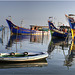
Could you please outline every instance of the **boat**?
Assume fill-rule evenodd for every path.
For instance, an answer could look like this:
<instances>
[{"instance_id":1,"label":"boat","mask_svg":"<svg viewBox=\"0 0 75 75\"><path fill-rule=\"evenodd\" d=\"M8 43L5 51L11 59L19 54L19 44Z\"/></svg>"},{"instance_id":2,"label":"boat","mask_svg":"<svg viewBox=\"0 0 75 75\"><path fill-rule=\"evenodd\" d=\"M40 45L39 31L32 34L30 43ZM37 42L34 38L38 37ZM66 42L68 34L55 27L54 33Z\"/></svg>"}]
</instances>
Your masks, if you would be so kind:
<instances>
[{"instance_id":1,"label":"boat","mask_svg":"<svg viewBox=\"0 0 75 75\"><path fill-rule=\"evenodd\" d=\"M66 32L62 30L55 27L52 21L51 19L50 21L51 16L48 21L49 28L51 33L51 36L54 37L66 38L68 36L68 32Z\"/></svg>"},{"instance_id":2,"label":"boat","mask_svg":"<svg viewBox=\"0 0 75 75\"><path fill-rule=\"evenodd\" d=\"M11 20L6 19L6 20L10 29L11 32L11 34L21 34L21 35L25 35L26 34L26 35L28 34L29 35L31 34L31 35L42 35L45 34L45 35L48 35L48 31L47 31L47 28L45 28L45 26L35 26L33 27L33 25L30 25L30 29L24 28L23 27L20 27L12 23ZM37 28L41 28L42 27L43 29L37 29ZM34 28L35 27L35 28ZM44 28L43 27L44 27Z\"/></svg>"},{"instance_id":3,"label":"boat","mask_svg":"<svg viewBox=\"0 0 75 75\"><path fill-rule=\"evenodd\" d=\"M44 59L48 57L48 54L45 52L32 53L28 52L18 53L10 52L12 53L0 53L0 61L13 62L25 62L36 61Z\"/></svg>"},{"instance_id":4,"label":"boat","mask_svg":"<svg viewBox=\"0 0 75 75\"><path fill-rule=\"evenodd\" d=\"M69 23L71 30L72 35L72 39L75 39L75 23L74 19L75 15L71 14L67 15L65 15Z\"/></svg>"}]
</instances>

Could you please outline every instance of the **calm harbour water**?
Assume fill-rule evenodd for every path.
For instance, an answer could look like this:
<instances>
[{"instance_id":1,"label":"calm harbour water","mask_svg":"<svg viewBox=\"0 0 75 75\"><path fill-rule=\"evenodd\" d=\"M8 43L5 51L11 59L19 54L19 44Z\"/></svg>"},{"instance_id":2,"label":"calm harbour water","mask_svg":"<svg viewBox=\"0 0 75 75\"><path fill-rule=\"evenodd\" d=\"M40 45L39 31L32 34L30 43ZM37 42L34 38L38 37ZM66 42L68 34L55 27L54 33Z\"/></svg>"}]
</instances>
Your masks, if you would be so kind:
<instances>
[{"instance_id":1,"label":"calm harbour water","mask_svg":"<svg viewBox=\"0 0 75 75\"><path fill-rule=\"evenodd\" d=\"M69 60L69 58L68 58L70 54L69 55L69 50L72 44L71 45L71 41L65 43L63 38L62 40L60 39L51 39L51 35L50 34L46 36L47 35L43 36L38 35L36 36L31 36L27 35L21 36L22 35L17 36L17 39L15 35L11 36L10 35L10 31L8 29L4 29L6 30L3 33L3 35L1 30L0 34L1 32L0 37L0 53L2 53L9 52L7 53L14 52L48 52L49 56L47 57L45 61L38 62L28 63L16 63L12 64L8 63L9 64L4 64L0 65L0 74L13 74L11 75L16 74L14 75L19 74L50 74L48 75L53 74L62 74L67 75L74 74L75 70L75 63L73 58L73 60Z\"/></svg>"}]
</instances>

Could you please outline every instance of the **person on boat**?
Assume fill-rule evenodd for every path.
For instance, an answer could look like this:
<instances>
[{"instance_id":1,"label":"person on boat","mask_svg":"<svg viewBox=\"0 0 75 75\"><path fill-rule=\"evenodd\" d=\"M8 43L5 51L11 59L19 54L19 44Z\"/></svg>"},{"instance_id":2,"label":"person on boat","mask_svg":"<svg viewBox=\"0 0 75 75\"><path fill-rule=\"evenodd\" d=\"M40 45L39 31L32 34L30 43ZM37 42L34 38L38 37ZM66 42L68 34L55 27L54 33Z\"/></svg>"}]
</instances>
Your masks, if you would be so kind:
<instances>
[{"instance_id":1,"label":"person on boat","mask_svg":"<svg viewBox=\"0 0 75 75\"><path fill-rule=\"evenodd\" d=\"M65 29L65 32L67 32L67 29Z\"/></svg>"},{"instance_id":2,"label":"person on boat","mask_svg":"<svg viewBox=\"0 0 75 75\"><path fill-rule=\"evenodd\" d=\"M39 29L36 27L33 29L37 31Z\"/></svg>"},{"instance_id":3,"label":"person on boat","mask_svg":"<svg viewBox=\"0 0 75 75\"><path fill-rule=\"evenodd\" d=\"M34 27L32 27L31 30L34 30Z\"/></svg>"}]
</instances>

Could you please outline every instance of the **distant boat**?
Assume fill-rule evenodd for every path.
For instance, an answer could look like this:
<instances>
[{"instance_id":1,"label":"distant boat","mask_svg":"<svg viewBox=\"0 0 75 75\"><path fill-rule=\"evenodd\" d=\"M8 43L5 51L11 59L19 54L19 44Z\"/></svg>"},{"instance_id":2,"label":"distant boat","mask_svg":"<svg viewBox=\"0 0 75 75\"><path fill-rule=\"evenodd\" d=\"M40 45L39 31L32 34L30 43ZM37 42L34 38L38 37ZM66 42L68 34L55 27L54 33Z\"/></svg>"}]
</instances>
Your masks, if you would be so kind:
<instances>
[{"instance_id":1,"label":"distant boat","mask_svg":"<svg viewBox=\"0 0 75 75\"><path fill-rule=\"evenodd\" d=\"M13 53L0 53L0 61L14 62L23 62L36 61L44 59L48 57L48 54L46 52L32 53L28 52L20 53L15 53L11 52Z\"/></svg>"},{"instance_id":2,"label":"distant boat","mask_svg":"<svg viewBox=\"0 0 75 75\"><path fill-rule=\"evenodd\" d=\"M53 23L51 22L53 21L48 20L49 28L52 36L55 37L59 37L66 38L68 34L68 32L63 31L55 27Z\"/></svg>"},{"instance_id":3,"label":"distant boat","mask_svg":"<svg viewBox=\"0 0 75 75\"><path fill-rule=\"evenodd\" d=\"M10 20L6 19L7 22L9 26L11 33L16 34L27 34L31 35L29 34L35 35L39 35L46 34L47 35L48 33L49 32L44 29L45 30L38 30L36 27L38 26L34 27L37 29L31 28L33 27L32 25L30 29L29 29L17 26L18 25L13 24ZM39 25L38 29L40 27ZM42 26L41 25L41 27L42 27Z\"/></svg>"},{"instance_id":4,"label":"distant boat","mask_svg":"<svg viewBox=\"0 0 75 75\"><path fill-rule=\"evenodd\" d=\"M71 14L67 15L65 15L68 20L71 30L72 35L72 39L75 39L75 18L74 20L75 15Z\"/></svg>"}]
</instances>

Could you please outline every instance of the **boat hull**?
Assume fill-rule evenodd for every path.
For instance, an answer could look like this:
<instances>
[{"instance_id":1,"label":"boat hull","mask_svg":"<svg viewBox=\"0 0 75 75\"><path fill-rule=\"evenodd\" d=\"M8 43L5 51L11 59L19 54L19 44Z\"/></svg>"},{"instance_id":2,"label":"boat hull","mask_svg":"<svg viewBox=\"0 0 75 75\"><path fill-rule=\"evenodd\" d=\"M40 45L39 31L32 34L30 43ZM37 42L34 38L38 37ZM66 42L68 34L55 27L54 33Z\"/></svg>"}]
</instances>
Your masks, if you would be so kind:
<instances>
[{"instance_id":1,"label":"boat hull","mask_svg":"<svg viewBox=\"0 0 75 75\"><path fill-rule=\"evenodd\" d=\"M48 21L49 27L52 37L59 37L66 38L68 34L69 33L66 33L62 31L61 31L54 26L52 22Z\"/></svg>"},{"instance_id":2,"label":"boat hull","mask_svg":"<svg viewBox=\"0 0 75 75\"><path fill-rule=\"evenodd\" d=\"M65 15L68 20L71 30L72 35L72 39L75 39L75 23L74 18L71 17L67 15Z\"/></svg>"},{"instance_id":3,"label":"boat hull","mask_svg":"<svg viewBox=\"0 0 75 75\"><path fill-rule=\"evenodd\" d=\"M48 32L46 31L39 31L28 29L14 25L11 21L6 19L7 22L9 26L11 33L12 34L27 35L40 35L45 34L43 35L48 35Z\"/></svg>"},{"instance_id":4,"label":"boat hull","mask_svg":"<svg viewBox=\"0 0 75 75\"><path fill-rule=\"evenodd\" d=\"M39 54L29 55L31 56L27 55L29 56L19 57L4 57L0 56L0 61L15 62L27 62L32 61L36 61L44 59L48 57L48 54L46 53L42 53L44 54Z\"/></svg>"},{"instance_id":5,"label":"boat hull","mask_svg":"<svg viewBox=\"0 0 75 75\"><path fill-rule=\"evenodd\" d=\"M75 39L75 29L71 29L72 35L72 39Z\"/></svg>"},{"instance_id":6,"label":"boat hull","mask_svg":"<svg viewBox=\"0 0 75 75\"><path fill-rule=\"evenodd\" d=\"M67 32L66 34L62 34L52 30L50 30L52 38L53 37L65 38L67 37Z\"/></svg>"}]
</instances>

